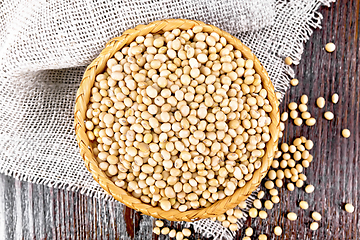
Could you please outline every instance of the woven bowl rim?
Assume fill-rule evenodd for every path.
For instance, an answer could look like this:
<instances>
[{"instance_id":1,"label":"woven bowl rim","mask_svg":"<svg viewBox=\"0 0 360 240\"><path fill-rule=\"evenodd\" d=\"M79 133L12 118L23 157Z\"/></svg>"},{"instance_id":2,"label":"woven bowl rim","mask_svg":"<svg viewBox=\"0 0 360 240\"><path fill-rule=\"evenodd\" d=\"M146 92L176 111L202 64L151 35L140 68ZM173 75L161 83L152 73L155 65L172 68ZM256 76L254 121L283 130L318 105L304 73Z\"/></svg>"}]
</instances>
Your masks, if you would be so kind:
<instances>
[{"instance_id":1,"label":"woven bowl rim","mask_svg":"<svg viewBox=\"0 0 360 240\"><path fill-rule=\"evenodd\" d=\"M107 193L111 195L117 200L131 208L156 218L161 218L173 221L190 221L217 216L234 207L249 196L259 185L261 181L265 176L271 165L278 142L280 118L279 109L278 107L279 103L275 95L274 88L265 69L260 62L247 46L246 46L238 39L226 32L214 26L206 24L200 21L184 19L164 19L166 20L155 21L145 25L139 25L132 29L128 29L121 36L111 39L99 55L87 68L85 72L76 96L76 101L74 110L76 139L80 149L80 153L88 170L92 173L93 177ZM106 62L119 50L126 45L130 43L139 35L144 36L149 33L165 32L178 28L182 30L188 30L198 25L203 26L203 32L216 32L221 36L226 38L227 42L231 44L240 51L245 58L253 60L255 71L261 76L263 88L268 92L267 98L272 106L272 111L268 113L272 121L269 127L270 139L266 144L266 150L262 159L262 163L261 167L253 172L253 176L242 188L238 188L233 195L217 201L207 208L202 208L181 212L175 209L165 211L158 207L154 207L149 204L144 203L113 183L99 167L92 150L90 141L86 133L85 123L87 106L89 102L91 90L95 80L96 75L104 71L106 66Z\"/></svg>"}]
</instances>

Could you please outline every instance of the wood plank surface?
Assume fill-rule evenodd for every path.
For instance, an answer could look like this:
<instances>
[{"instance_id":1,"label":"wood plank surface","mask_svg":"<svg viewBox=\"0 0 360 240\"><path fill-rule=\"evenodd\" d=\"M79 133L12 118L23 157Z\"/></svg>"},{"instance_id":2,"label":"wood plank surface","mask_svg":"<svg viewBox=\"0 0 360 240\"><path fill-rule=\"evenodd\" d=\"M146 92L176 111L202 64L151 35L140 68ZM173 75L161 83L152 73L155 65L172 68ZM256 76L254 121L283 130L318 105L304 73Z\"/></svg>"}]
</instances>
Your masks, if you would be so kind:
<instances>
[{"instance_id":1,"label":"wood plank surface","mask_svg":"<svg viewBox=\"0 0 360 240\"><path fill-rule=\"evenodd\" d=\"M246 225L254 227L255 237L262 233L266 234L269 239L355 239L360 239L360 173L360 145L360 92L360 57L359 20L360 0L340 0L328 7L322 7L320 11L323 15L323 29L317 29L306 44L300 65L293 67L300 82L297 87L291 87L280 106L282 111L286 110L285 104L291 101L298 101L302 94L309 95L309 110L318 120L314 127L298 127L289 122L286 125L283 141L287 143L302 135L313 140L315 144L313 151L314 160L306 171L307 182L316 186L314 194L306 194L303 189L296 189L292 192L280 188L280 202L268 213L269 217L265 220L248 220ZM0 239L145 239L168 239L164 236L156 237L152 234L153 218L143 215L116 202L109 202L96 199L74 192L56 189L51 187L24 182L0 174ZM313 232L308 228L311 221L310 214L313 210L320 212L322 217L319 230ZM315 99L322 95L328 102L323 110L315 108ZM345 202L351 202L357 208L353 214L345 212L343 208ZM324 50L325 44L330 41L336 43L336 51L330 54ZM286 219L286 214L290 211L298 212L298 221L292 222ZM335 119L329 122L322 117L326 109L335 113ZM297 203L301 200L308 200L310 207L308 211L300 210ZM276 238L272 232L277 224L283 228L283 235ZM341 100L335 105L329 103L331 96L335 92L339 94ZM348 140L340 136L343 128L350 128L351 136ZM242 239L244 233L239 230L236 239Z\"/></svg>"}]
</instances>

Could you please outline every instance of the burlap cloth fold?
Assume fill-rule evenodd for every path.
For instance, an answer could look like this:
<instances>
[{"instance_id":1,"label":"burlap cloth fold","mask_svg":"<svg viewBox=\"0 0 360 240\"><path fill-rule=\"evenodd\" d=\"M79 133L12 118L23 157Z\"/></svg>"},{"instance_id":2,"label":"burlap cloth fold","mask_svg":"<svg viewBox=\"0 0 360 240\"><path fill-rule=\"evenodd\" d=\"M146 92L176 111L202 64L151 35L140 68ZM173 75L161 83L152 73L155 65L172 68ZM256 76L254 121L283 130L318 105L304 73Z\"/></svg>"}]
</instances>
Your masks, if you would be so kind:
<instances>
[{"instance_id":1,"label":"burlap cloth fold","mask_svg":"<svg viewBox=\"0 0 360 240\"><path fill-rule=\"evenodd\" d=\"M276 90L285 93L289 80L293 75L291 68L284 65L283 59L289 55L297 64L301 57L304 42L310 37L313 28L320 27L322 16L316 11L321 4L329 5L333 0L252 0L120 0L97 1L85 0L76 1L66 0L62 1L52 0L16 0L14 1L3 1L0 6L0 172L20 179L67 189L102 198L109 198L94 180L86 169L78 152L73 125L73 110L76 92L86 66L97 56L108 40L121 34L124 30L156 20L170 18L184 18L200 20L219 27L236 36L252 49L268 71ZM204 220L194 224L194 228L205 235L228 239L232 239L232 233L221 227L218 223Z\"/></svg>"}]
</instances>

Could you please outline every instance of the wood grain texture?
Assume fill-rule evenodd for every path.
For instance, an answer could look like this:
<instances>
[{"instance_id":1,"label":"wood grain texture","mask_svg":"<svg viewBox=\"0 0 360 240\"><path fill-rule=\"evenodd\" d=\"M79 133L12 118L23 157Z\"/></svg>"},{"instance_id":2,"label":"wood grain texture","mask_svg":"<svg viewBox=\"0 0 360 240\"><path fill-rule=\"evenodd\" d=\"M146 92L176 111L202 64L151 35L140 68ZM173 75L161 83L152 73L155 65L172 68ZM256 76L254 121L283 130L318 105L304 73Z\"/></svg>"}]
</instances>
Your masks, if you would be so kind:
<instances>
[{"instance_id":1,"label":"wood grain texture","mask_svg":"<svg viewBox=\"0 0 360 240\"><path fill-rule=\"evenodd\" d=\"M255 237L262 233L267 234L269 239L355 239L360 239L360 190L358 186L360 182L360 148L359 143L360 139L360 58L359 19L360 1L339 0L329 8L322 8L320 12L324 15L323 29L317 29L305 46L300 64L294 67L297 77L300 81L299 86L290 88L281 106L281 111L286 110L285 103L298 100L302 94L307 94L310 100L309 110L318 120L314 127L297 127L289 122L285 131L283 141L288 142L299 136L303 135L313 140L316 145L312 151L314 158L310 168L306 170L307 182L316 185L316 191L312 194L306 194L301 188L291 192L284 189L280 190L281 203L276 205L273 210L268 211L269 217L265 220L248 220L246 225L254 227ZM88 197L76 192L55 189L50 187L20 181L0 174L0 239L125 239L168 239L164 236L158 237L152 235L153 219L132 210L116 202L107 202ZM322 111L315 107L316 97L323 96L328 102L335 91L340 95L340 102L335 105L328 103ZM311 221L310 215L312 211L319 211L323 217L318 231L313 232L308 228ZM352 214L344 212L343 204L350 201L356 208L356 212ZM294 223L286 219L286 214L289 210L298 213L298 220ZM335 113L335 119L330 122L321 117L326 109ZM336 51L330 54L324 50L325 44L331 41L336 44ZM301 199L308 201L310 206L308 211L299 210L298 203ZM272 232L276 225L282 226L284 234L276 238ZM348 139L341 138L341 131L344 127L350 129L352 136ZM244 233L240 231L237 235L237 239L242 239Z\"/></svg>"}]
</instances>

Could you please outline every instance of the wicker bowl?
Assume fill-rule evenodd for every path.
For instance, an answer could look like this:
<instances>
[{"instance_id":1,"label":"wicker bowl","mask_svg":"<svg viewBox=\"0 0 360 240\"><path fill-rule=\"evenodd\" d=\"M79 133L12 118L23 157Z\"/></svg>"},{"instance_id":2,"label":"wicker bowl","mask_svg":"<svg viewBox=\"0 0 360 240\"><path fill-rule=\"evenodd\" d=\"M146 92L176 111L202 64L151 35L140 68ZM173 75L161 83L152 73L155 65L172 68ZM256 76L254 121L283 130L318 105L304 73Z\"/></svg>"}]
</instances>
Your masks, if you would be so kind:
<instances>
[{"instance_id":1,"label":"wicker bowl","mask_svg":"<svg viewBox=\"0 0 360 240\"><path fill-rule=\"evenodd\" d=\"M214 26L206 24L200 21L177 19L169 19L167 20L156 21L146 25L140 25L132 29L127 30L119 37L115 37L107 43L105 48L100 54L87 68L85 72L76 96L75 113L75 124L76 138L80 148L80 153L84 161L87 168L102 188L116 199L131 208L156 218L161 218L173 221L190 221L217 216L234 207L249 196L258 186L270 167L278 141L279 129L279 117L278 101L275 95L273 86L266 71L254 54L239 40L228 33ZM215 32L226 38L229 43L242 52L243 56L254 61L254 70L261 76L263 86L268 92L268 99L273 109L269 114L272 121L269 127L271 139L266 144L265 154L262 159L262 166L254 172L251 180L247 182L245 186L237 189L233 195L217 201L209 207L190 210L183 212L173 209L165 211L158 207L154 207L149 204L144 203L113 183L100 168L92 150L92 143L87 136L85 125L86 112L89 101L92 88L97 74L101 73L105 70L107 61L119 50L126 45L132 42L136 37L140 35L144 36L149 33L154 33L170 31L176 28L183 30L187 30L192 28L197 25L202 25L204 32Z\"/></svg>"}]
</instances>

